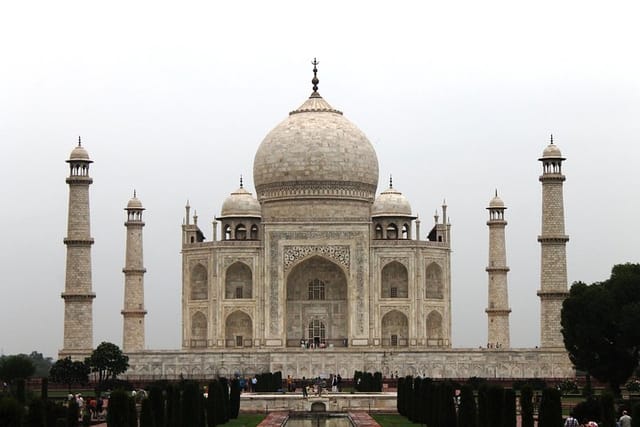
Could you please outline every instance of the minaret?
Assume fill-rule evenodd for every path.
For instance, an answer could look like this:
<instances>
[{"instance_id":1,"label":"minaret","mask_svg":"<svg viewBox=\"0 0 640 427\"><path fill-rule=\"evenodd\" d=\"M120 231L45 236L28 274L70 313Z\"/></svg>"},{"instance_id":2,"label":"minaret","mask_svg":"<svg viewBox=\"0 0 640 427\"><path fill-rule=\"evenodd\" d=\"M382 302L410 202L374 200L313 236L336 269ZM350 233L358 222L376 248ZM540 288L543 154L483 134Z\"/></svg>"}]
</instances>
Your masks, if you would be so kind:
<instances>
[{"instance_id":1,"label":"minaret","mask_svg":"<svg viewBox=\"0 0 640 427\"><path fill-rule=\"evenodd\" d=\"M66 181L69 186L68 220L67 237L63 240L67 248L65 283L65 289L61 295L65 305L63 349L59 352L60 357L70 356L77 358L90 354L93 348L93 327L92 304L95 294L92 290L92 277L91 250L94 240L90 235L89 187L93 181L89 174L89 167L92 162L87 152L82 146L79 137L77 146L73 149L67 162L70 168L70 173Z\"/></svg>"},{"instance_id":2,"label":"minaret","mask_svg":"<svg viewBox=\"0 0 640 427\"><path fill-rule=\"evenodd\" d=\"M562 304L568 293L566 263L566 242L570 239L565 233L563 199L563 183L565 179L561 169L562 163L565 159L558 148L553 142L553 135L551 141L545 149L541 158L543 173L539 178L542 185L542 226L541 235L537 238L541 245L541 273L540 289L537 293L541 302L541 348L564 348L560 325Z\"/></svg>"},{"instance_id":3,"label":"minaret","mask_svg":"<svg viewBox=\"0 0 640 427\"><path fill-rule=\"evenodd\" d=\"M142 233L145 223L141 220L144 209L134 190L133 198L129 200L126 208L127 218L125 225L127 232L125 265L123 272L125 276L124 297L124 307L121 312L123 316L123 350L126 353L145 350L145 334L144 319L147 312L144 307L144 275L146 270L143 266L143 242Z\"/></svg>"},{"instance_id":4,"label":"minaret","mask_svg":"<svg viewBox=\"0 0 640 427\"><path fill-rule=\"evenodd\" d=\"M507 274L509 270L506 263L505 228L507 224L504 218L505 204L498 195L496 190L495 197L490 201L488 209L489 217L487 224L489 228L489 261L487 269L488 275L488 308L485 310L488 316L488 348L510 348L509 315L511 311L509 307L508 296Z\"/></svg>"}]
</instances>

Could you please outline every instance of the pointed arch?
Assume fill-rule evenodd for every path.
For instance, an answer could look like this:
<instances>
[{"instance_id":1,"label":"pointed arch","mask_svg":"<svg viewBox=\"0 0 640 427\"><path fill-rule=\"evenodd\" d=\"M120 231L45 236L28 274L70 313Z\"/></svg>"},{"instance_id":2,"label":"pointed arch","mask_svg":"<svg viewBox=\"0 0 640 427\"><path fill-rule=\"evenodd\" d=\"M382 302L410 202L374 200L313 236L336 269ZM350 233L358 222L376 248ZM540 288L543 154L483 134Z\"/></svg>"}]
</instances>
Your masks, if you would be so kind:
<instances>
[{"instance_id":1,"label":"pointed arch","mask_svg":"<svg viewBox=\"0 0 640 427\"><path fill-rule=\"evenodd\" d=\"M191 281L190 279L191 286L190 299L195 300L204 300L208 299L208 276L206 267L200 263L198 263L192 268L191 273Z\"/></svg>"},{"instance_id":2,"label":"pointed arch","mask_svg":"<svg viewBox=\"0 0 640 427\"><path fill-rule=\"evenodd\" d=\"M408 319L406 315L397 310L392 310L384 315L381 321L382 340L383 346L408 346Z\"/></svg>"},{"instance_id":3,"label":"pointed arch","mask_svg":"<svg viewBox=\"0 0 640 427\"><path fill-rule=\"evenodd\" d=\"M375 239L383 239L383 229L381 224L377 223L375 226Z\"/></svg>"},{"instance_id":4,"label":"pointed arch","mask_svg":"<svg viewBox=\"0 0 640 427\"><path fill-rule=\"evenodd\" d=\"M253 335L253 323L249 315L239 310L233 312L226 318L225 325L225 337L226 347L247 347L251 346Z\"/></svg>"},{"instance_id":5,"label":"pointed arch","mask_svg":"<svg viewBox=\"0 0 640 427\"><path fill-rule=\"evenodd\" d=\"M398 261L392 261L384 266L381 272L381 298L408 298L408 272L406 267Z\"/></svg>"},{"instance_id":6,"label":"pointed arch","mask_svg":"<svg viewBox=\"0 0 640 427\"><path fill-rule=\"evenodd\" d=\"M345 346L348 339L347 331L349 315L348 292L348 280L344 270L339 264L327 258L318 255L314 255L304 259L292 267L286 279L286 313L285 317L286 327L287 347L298 347L303 343L316 338L309 335L309 326L312 321L316 320L324 324L325 338L321 345Z\"/></svg>"},{"instance_id":7,"label":"pointed arch","mask_svg":"<svg viewBox=\"0 0 640 427\"><path fill-rule=\"evenodd\" d=\"M258 226L255 224L254 223L251 227L250 234L250 239L253 240L258 240L259 238L258 230Z\"/></svg>"},{"instance_id":8,"label":"pointed arch","mask_svg":"<svg viewBox=\"0 0 640 427\"><path fill-rule=\"evenodd\" d=\"M245 225L241 223L236 226L235 231L235 240L246 240L247 238L247 229Z\"/></svg>"},{"instance_id":9,"label":"pointed arch","mask_svg":"<svg viewBox=\"0 0 640 427\"><path fill-rule=\"evenodd\" d=\"M425 279L425 294L427 298L438 299L443 299L443 272L441 267L435 262L431 262L428 266L426 270Z\"/></svg>"},{"instance_id":10,"label":"pointed arch","mask_svg":"<svg viewBox=\"0 0 640 427\"><path fill-rule=\"evenodd\" d=\"M237 261L228 267L225 273L225 298L229 299L252 298L252 282L253 284L252 272L249 266L242 262Z\"/></svg>"},{"instance_id":11,"label":"pointed arch","mask_svg":"<svg viewBox=\"0 0 640 427\"><path fill-rule=\"evenodd\" d=\"M387 225L387 239L389 239L393 240L398 239L398 228L396 224L392 223L391 223Z\"/></svg>"},{"instance_id":12,"label":"pointed arch","mask_svg":"<svg viewBox=\"0 0 640 427\"><path fill-rule=\"evenodd\" d=\"M438 311L434 310L428 314L426 321L426 325L427 345L432 346L442 346L443 338L443 334L442 315Z\"/></svg>"},{"instance_id":13,"label":"pointed arch","mask_svg":"<svg viewBox=\"0 0 640 427\"><path fill-rule=\"evenodd\" d=\"M202 312L198 311L193 314L191 321L191 339L192 347L206 347L208 329L207 318Z\"/></svg>"}]
</instances>

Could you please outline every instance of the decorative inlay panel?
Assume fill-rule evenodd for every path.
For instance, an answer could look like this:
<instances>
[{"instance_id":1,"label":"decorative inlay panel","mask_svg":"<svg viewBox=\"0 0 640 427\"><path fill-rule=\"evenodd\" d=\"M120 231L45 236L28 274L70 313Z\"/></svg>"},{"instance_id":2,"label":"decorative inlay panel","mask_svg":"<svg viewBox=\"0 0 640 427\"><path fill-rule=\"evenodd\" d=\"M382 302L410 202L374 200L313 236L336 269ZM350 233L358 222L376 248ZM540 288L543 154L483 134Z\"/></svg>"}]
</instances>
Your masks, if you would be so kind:
<instances>
[{"instance_id":1,"label":"decorative inlay panel","mask_svg":"<svg viewBox=\"0 0 640 427\"><path fill-rule=\"evenodd\" d=\"M298 245L294 246L285 246L283 252L284 271L288 271L298 260L314 255L320 255L335 261L339 264L346 268L348 272L350 269L350 250L349 246L343 245Z\"/></svg>"}]
</instances>

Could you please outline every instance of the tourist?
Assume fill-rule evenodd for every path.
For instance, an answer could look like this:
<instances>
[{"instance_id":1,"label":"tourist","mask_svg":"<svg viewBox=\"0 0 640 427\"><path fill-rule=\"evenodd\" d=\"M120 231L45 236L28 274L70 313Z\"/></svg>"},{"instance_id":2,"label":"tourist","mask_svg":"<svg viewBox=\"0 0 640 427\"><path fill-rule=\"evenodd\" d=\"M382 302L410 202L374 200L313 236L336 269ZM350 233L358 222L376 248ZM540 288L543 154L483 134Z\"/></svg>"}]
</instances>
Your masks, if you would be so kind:
<instances>
[{"instance_id":1,"label":"tourist","mask_svg":"<svg viewBox=\"0 0 640 427\"><path fill-rule=\"evenodd\" d=\"M579 427L579 424L573 413L570 413L570 414L567 418L564 424L564 427Z\"/></svg>"},{"instance_id":2,"label":"tourist","mask_svg":"<svg viewBox=\"0 0 640 427\"><path fill-rule=\"evenodd\" d=\"M331 380L332 390L333 394L334 393L338 392L338 382L337 377L334 373Z\"/></svg>"},{"instance_id":3,"label":"tourist","mask_svg":"<svg viewBox=\"0 0 640 427\"><path fill-rule=\"evenodd\" d=\"M251 378L252 392L256 392L257 381L257 377L254 375L252 379Z\"/></svg>"},{"instance_id":4,"label":"tourist","mask_svg":"<svg viewBox=\"0 0 640 427\"><path fill-rule=\"evenodd\" d=\"M338 392L342 392L342 378L340 374L338 372L337 377L337 384Z\"/></svg>"},{"instance_id":5,"label":"tourist","mask_svg":"<svg viewBox=\"0 0 640 427\"><path fill-rule=\"evenodd\" d=\"M632 419L628 414L626 410L623 410L622 415L619 420L619 426L622 427L631 427L632 424L631 423Z\"/></svg>"}]
</instances>

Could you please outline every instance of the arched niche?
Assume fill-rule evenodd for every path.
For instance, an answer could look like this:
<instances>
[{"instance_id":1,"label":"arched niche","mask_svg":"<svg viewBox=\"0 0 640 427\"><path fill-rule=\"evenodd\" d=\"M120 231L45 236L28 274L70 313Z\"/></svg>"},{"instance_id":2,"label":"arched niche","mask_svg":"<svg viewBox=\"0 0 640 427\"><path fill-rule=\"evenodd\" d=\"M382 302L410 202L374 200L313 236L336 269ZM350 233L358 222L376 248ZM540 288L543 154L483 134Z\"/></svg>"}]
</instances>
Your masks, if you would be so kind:
<instances>
[{"instance_id":1,"label":"arched niche","mask_svg":"<svg viewBox=\"0 0 640 427\"><path fill-rule=\"evenodd\" d=\"M381 298L408 298L408 272L405 266L399 262L393 261L384 266L381 272Z\"/></svg>"},{"instance_id":2,"label":"arched niche","mask_svg":"<svg viewBox=\"0 0 640 427\"><path fill-rule=\"evenodd\" d=\"M437 263L433 262L428 265L426 270L425 279L425 294L427 298L436 299L443 299L443 274L442 269Z\"/></svg>"},{"instance_id":3,"label":"arched niche","mask_svg":"<svg viewBox=\"0 0 640 427\"><path fill-rule=\"evenodd\" d=\"M208 299L208 278L207 269L201 263L196 264L191 271L191 279L190 281L191 285L190 300L204 300Z\"/></svg>"},{"instance_id":4,"label":"arched niche","mask_svg":"<svg viewBox=\"0 0 640 427\"><path fill-rule=\"evenodd\" d=\"M241 311L235 311L227 317L225 324L225 339L227 347L247 347L251 346L253 335L253 323L249 315Z\"/></svg>"},{"instance_id":5,"label":"arched niche","mask_svg":"<svg viewBox=\"0 0 640 427\"><path fill-rule=\"evenodd\" d=\"M241 223L236 226L235 231L235 240L246 240L247 238L247 229L245 225Z\"/></svg>"},{"instance_id":6,"label":"arched niche","mask_svg":"<svg viewBox=\"0 0 640 427\"><path fill-rule=\"evenodd\" d=\"M443 345L443 333L442 316L438 311L434 310L428 314L426 321L426 326L427 344L430 346L439 346Z\"/></svg>"},{"instance_id":7,"label":"arched niche","mask_svg":"<svg viewBox=\"0 0 640 427\"><path fill-rule=\"evenodd\" d=\"M192 347L206 347L208 329L207 318L202 312L198 311L199 312L194 313L191 319L191 333Z\"/></svg>"},{"instance_id":8,"label":"arched niche","mask_svg":"<svg viewBox=\"0 0 640 427\"><path fill-rule=\"evenodd\" d=\"M347 292L348 284L347 277L341 267L332 261L320 256L312 256L295 265L291 270L286 279L286 326L287 346L298 348L303 340L309 341L309 324L314 320L321 321L325 326L325 346L344 346L347 341L348 319L348 299Z\"/></svg>"},{"instance_id":9,"label":"arched niche","mask_svg":"<svg viewBox=\"0 0 640 427\"><path fill-rule=\"evenodd\" d=\"M381 321L382 339L383 346L408 346L408 319L406 315L401 312L396 310L392 310L384 315Z\"/></svg>"},{"instance_id":10,"label":"arched niche","mask_svg":"<svg viewBox=\"0 0 640 427\"><path fill-rule=\"evenodd\" d=\"M253 286L252 271L247 265L242 262L236 262L228 267L225 273L225 299L233 299L252 298L252 290Z\"/></svg>"}]
</instances>

